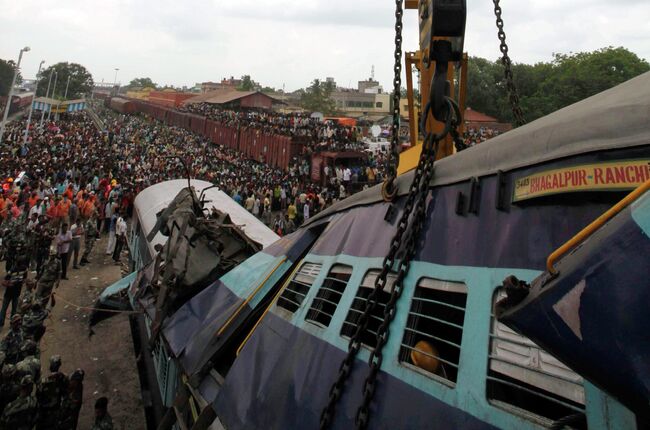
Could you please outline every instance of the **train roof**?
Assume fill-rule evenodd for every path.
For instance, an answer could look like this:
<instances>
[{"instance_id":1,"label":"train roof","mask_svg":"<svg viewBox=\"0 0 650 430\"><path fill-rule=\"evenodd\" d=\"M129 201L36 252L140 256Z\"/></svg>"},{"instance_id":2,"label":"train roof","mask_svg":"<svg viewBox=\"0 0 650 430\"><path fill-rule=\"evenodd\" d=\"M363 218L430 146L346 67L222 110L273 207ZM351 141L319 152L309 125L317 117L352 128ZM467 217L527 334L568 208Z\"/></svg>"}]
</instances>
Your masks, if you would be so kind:
<instances>
[{"instance_id":1,"label":"train roof","mask_svg":"<svg viewBox=\"0 0 650 430\"><path fill-rule=\"evenodd\" d=\"M650 144L650 71L617 86L552 113L523 126L436 162L432 187L462 182L471 178L485 176L573 156L605 150L619 149ZM374 203L382 200L380 184L334 205L311 219L310 223L337 212L356 206ZM399 195L406 195L414 174L412 170L398 177Z\"/></svg>"},{"instance_id":2,"label":"train roof","mask_svg":"<svg viewBox=\"0 0 650 430\"><path fill-rule=\"evenodd\" d=\"M17 93L12 95L12 97L18 97L16 98L26 99L34 96L34 92L24 92L22 93Z\"/></svg>"},{"instance_id":3,"label":"train roof","mask_svg":"<svg viewBox=\"0 0 650 430\"><path fill-rule=\"evenodd\" d=\"M204 193L204 198L208 209L213 207L224 213L228 213L233 223L240 227L247 237L264 248L278 240L279 236L226 194L209 182L192 179L191 184L199 196L204 189L211 188ZM177 179L163 182L153 185L140 192L135 198L134 205L138 215L140 224L146 237L156 224L156 214L165 209L181 190L187 187L187 179ZM166 238L159 232L150 244L150 248L159 243L164 244Z\"/></svg>"}]
</instances>

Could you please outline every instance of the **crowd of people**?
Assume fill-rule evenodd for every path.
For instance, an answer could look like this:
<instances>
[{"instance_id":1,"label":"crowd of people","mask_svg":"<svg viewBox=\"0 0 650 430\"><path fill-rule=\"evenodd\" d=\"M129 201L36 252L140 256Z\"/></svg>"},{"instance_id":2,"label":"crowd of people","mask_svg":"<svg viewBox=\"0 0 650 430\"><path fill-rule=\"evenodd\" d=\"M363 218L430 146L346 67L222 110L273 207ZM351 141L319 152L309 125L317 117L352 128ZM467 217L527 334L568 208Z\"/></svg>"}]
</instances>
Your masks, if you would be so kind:
<instances>
[{"instance_id":1,"label":"crowd of people","mask_svg":"<svg viewBox=\"0 0 650 430\"><path fill-rule=\"evenodd\" d=\"M69 270L75 270L91 261L96 240L103 232L108 238L106 251L118 265L126 243L127 221L132 212L134 198L141 189L162 181L186 177L188 169L191 177L211 181L280 235L288 234L317 213L356 190L358 184L372 184L382 180L381 160L371 157L365 165L325 165L325 181L313 184L308 158L296 158L287 172L244 157L236 151L180 128L167 126L143 115L121 115L100 106L95 106L106 127L100 131L86 112L68 114L40 125L34 122L29 131L27 144L23 145L24 121L9 122L4 140L0 145L0 258L5 260L6 274L3 281L3 302L0 311L0 328L8 318L11 327L0 342L0 429L76 429L83 396L84 371L78 368L68 375L61 372L61 357L49 357L49 373L41 375L40 341L46 333L46 322L58 288L65 288ZM236 116L243 126L308 134L350 141L355 138L352 130L326 125L317 125L309 118L241 113ZM112 428L106 397L96 403L96 429Z\"/></svg>"},{"instance_id":2,"label":"crowd of people","mask_svg":"<svg viewBox=\"0 0 650 430\"><path fill-rule=\"evenodd\" d=\"M180 107L179 110L204 116L228 127L260 130L263 133L289 136L300 140L310 152L329 151L363 151L364 145L361 139L361 134L357 127L344 125L335 120L321 120L302 113L296 113L286 114L269 111L249 110L241 110L237 111L224 109L215 104L203 103L194 103Z\"/></svg>"},{"instance_id":3,"label":"crowd of people","mask_svg":"<svg viewBox=\"0 0 650 430\"><path fill-rule=\"evenodd\" d=\"M60 120L33 125L29 133L27 146L22 146L22 134L26 123L19 121L10 122L0 149L0 171L2 182L0 197L0 218L1 256L5 261L6 274L2 282L3 302L0 311L0 327L4 326L9 311L10 328L0 342L0 429L76 429L83 398L84 371L78 368L67 375L61 372L61 356L50 356L47 375L41 375L40 341L47 332L46 320L54 303L54 292L65 287L69 266L74 270L90 262L91 253L100 230L107 230L114 239L107 250L117 263L126 240L126 222L122 215L131 203L133 195L114 178L111 156L114 150L109 137L99 132L85 112L66 115ZM93 429L112 429L111 418L107 411L108 398L101 397L95 405L96 419Z\"/></svg>"},{"instance_id":4,"label":"crowd of people","mask_svg":"<svg viewBox=\"0 0 650 430\"><path fill-rule=\"evenodd\" d=\"M188 169L191 177L212 182L279 234L289 233L311 216L362 187L378 183L382 178L382 155L372 156L362 165L333 165L324 167L325 182L317 184L311 181L311 167L307 158L296 158L287 171L275 168L265 163L245 158L236 150L211 142L203 137L178 127L170 127L142 115L120 115L98 105L97 110L106 123L112 141L116 146L115 154L116 166L115 175L130 180L129 184L136 192L156 183L170 179L185 177Z\"/></svg>"},{"instance_id":5,"label":"crowd of people","mask_svg":"<svg viewBox=\"0 0 650 430\"><path fill-rule=\"evenodd\" d=\"M468 127L465 131L464 136L464 141L467 146L474 146L501 134L499 130L483 126L479 127Z\"/></svg>"}]
</instances>

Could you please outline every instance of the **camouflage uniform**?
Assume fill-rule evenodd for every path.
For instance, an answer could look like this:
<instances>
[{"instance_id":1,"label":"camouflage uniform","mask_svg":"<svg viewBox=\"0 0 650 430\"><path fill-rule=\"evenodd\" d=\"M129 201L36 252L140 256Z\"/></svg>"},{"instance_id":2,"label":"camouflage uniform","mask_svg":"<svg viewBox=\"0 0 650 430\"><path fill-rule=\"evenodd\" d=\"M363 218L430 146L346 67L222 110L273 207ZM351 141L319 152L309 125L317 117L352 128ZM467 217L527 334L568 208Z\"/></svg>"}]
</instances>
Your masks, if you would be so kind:
<instances>
[{"instance_id":1,"label":"camouflage uniform","mask_svg":"<svg viewBox=\"0 0 650 430\"><path fill-rule=\"evenodd\" d=\"M68 388L69 382L67 376L57 370L60 365L60 357L54 355L50 360L50 367L51 373L42 380L36 395L38 402L40 413L39 420L36 427L37 430L43 430L55 428L59 425L59 421L62 416L62 407L64 399L68 394ZM52 367L54 362L58 359L58 366Z\"/></svg>"},{"instance_id":2,"label":"camouflage uniform","mask_svg":"<svg viewBox=\"0 0 650 430\"><path fill-rule=\"evenodd\" d=\"M16 369L17 373L21 376L25 376L29 375L35 380L39 380L41 371L40 367L41 365L40 360L35 356L31 355L26 357L22 360L16 364Z\"/></svg>"},{"instance_id":3,"label":"camouflage uniform","mask_svg":"<svg viewBox=\"0 0 650 430\"><path fill-rule=\"evenodd\" d=\"M43 309L42 305L39 303L34 303L24 315L22 324L25 336L32 339L37 342L41 339L45 331L44 322L48 315L48 311Z\"/></svg>"},{"instance_id":4,"label":"camouflage uniform","mask_svg":"<svg viewBox=\"0 0 650 430\"><path fill-rule=\"evenodd\" d=\"M35 282L31 279L27 279L25 282L25 290L20 297L19 302L19 306L21 315L23 315L29 311L34 300L35 296ZM22 311L24 306L26 308L25 312Z\"/></svg>"},{"instance_id":5,"label":"camouflage uniform","mask_svg":"<svg viewBox=\"0 0 650 430\"><path fill-rule=\"evenodd\" d=\"M38 405L36 399L31 393L33 386L33 381L31 377L26 376L21 379L20 388L21 392L19 397L7 405L4 410L0 419L0 430L32 430L38 417Z\"/></svg>"},{"instance_id":6,"label":"camouflage uniform","mask_svg":"<svg viewBox=\"0 0 650 430\"><path fill-rule=\"evenodd\" d=\"M21 377L28 375L30 375L34 381L40 381L41 366L40 359L40 351L38 345L32 340L26 339L21 347L21 360L16 365L16 369Z\"/></svg>"},{"instance_id":7,"label":"camouflage uniform","mask_svg":"<svg viewBox=\"0 0 650 430\"><path fill-rule=\"evenodd\" d=\"M61 261L56 255L51 255L44 267L43 272L38 281L36 292L36 296L40 299L42 304L46 304L55 285L59 281L60 277Z\"/></svg>"},{"instance_id":8,"label":"camouflage uniform","mask_svg":"<svg viewBox=\"0 0 650 430\"><path fill-rule=\"evenodd\" d=\"M82 406L83 398L83 381L84 373L82 369L78 369L71 374L67 394L62 398L58 430L76 430L80 410Z\"/></svg>"},{"instance_id":9,"label":"camouflage uniform","mask_svg":"<svg viewBox=\"0 0 650 430\"><path fill-rule=\"evenodd\" d=\"M11 364L5 364L2 368L0 384L0 414L8 404L17 398L19 394L19 379L18 379L15 365Z\"/></svg>"},{"instance_id":10,"label":"camouflage uniform","mask_svg":"<svg viewBox=\"0 0 650 430\"><path fill-rule=\"evenodd\" d=\"M114 429L111 416L110 416L107 411L104 416L100 418L96 417L95 421L91 430L112 430Z\"/></svg>"},{"instance_id":11,"label":"camouflage uniform","mask_svg":"<svg viewBox=\"0 0 650 430\"><path fill-rule=\"evenodd\" d=\"M96 225L96 221L91 217L86 223L85 228L85 234L84 251L80 263L82 266L89 263L89 257L94 245L97 234L98 234Z\"/></svg>"},{"instance_id":12,"label":"camouflage uniform","mask_svg":"<svg viewBox=\"0 0 650 430\"><path fill-rule=\"evenodd\" d=\"M24 340L24 333L21 326L16 327L13 323L10 329L0 343L0 351L4 352L6 356L6 363L15 364L20 358L20 350Z\"/></svg>"},{"instance_id":13,"label":"camouflage uniform","mask_svg":"<svg viewBox=\"0 0 650 430\"><path fill-rule=\"evenodd\" d=\"M38 227L36 242L35 244L36 248L36 253L37 275L40 277L43 271L44 263L48 257L51 244L55 235L53 230L47 225L43 225Z\"/></svg>"}]
</instances>

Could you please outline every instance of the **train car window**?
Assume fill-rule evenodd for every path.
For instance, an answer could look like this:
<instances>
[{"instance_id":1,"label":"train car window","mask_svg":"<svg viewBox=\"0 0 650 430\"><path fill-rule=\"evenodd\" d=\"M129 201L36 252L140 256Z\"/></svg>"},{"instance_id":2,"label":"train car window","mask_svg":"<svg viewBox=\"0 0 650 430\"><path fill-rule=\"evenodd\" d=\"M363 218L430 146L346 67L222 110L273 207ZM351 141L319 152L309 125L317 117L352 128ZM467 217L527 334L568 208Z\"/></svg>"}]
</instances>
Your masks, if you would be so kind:
<instances>
[{"instance_id":1,"label":"train car window","mask_svg":"<svg viewBox=\"0 0 650 430\"><path fill-rule=\"evenodd\" d=\"M307 294L311 286L320 272L322 264L310 263L305 262L296 273L278 299L277 305L293 313L299 308Z\"/></svg>"},{"instance_id":2,"label":"train car window","mask_svg":"<svg viewBox=\"0 0 650 430\"><path fill-rule=\"evenodd\" d=\"M380 272L379 270L370 270L364 278L360 286L350 309L347 315L341 331L341 335L348 338L353 336L357 328L358 321L363 313L367 302L367 298L374 289L375 282ZM389 274L386 286L379 294L377 305L371 315L368 324L366 332L362 334L361 343L366 346L373 347L376 345L376 334L378 329L384 318L384 309L390 297L389 291L395 280L395 274Z\"/></svg>"},{"instance_id":3,"label":"train car window","mask_svg":"<svg viewBox=\"0 0 650 430\"><path fill-rule=\"evenodd\" d=\"M346 287L352 273L352 267L338 264L333 266L318 291L312 302L305 319L315 323L324 327L328 326Z\"/></svg>"},{"instance_id":4,"label":"train car window","mask_svg":"<svg viewBox=\"0 0 650 430\"><path fill-rule=\"evenodd\" d=\"M498 290L494 297L491 323L487 385L487 398L494 405L529 418L532 414L544 421L554 422L565 417L583 414L585 409L585 396L582 378L530 340L498 322L494 316L494 303L506 296ZM572 426L572 428L586 428L586 424L582 426Z\"/></svg>"},{"instance_id":5,"label":"train car window","mask_svg":"<svg viewBox=\"0 0 650 430\"><path fill-rule=\"evenodd\" d=\"M457 380L467 295L466 284L426 278L422 278L419 282L412 297L410 309L399 354L399 362L449 383L454 384Z\"/></svg>"}]
</instances>

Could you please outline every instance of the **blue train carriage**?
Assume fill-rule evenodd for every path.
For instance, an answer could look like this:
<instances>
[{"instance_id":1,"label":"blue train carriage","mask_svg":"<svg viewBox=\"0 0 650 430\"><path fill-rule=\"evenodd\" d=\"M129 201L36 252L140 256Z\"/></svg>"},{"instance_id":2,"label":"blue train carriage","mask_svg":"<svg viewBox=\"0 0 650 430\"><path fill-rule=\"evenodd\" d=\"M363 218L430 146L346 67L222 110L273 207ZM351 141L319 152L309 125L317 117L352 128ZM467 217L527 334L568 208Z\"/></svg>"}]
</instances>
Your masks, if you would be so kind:
<instances>
[{"instance_id":1,"label":"blue train carriage","mask_svg":"<svg viewBox=\"0 0 650 430\"><path fill-rule=\"evenodd\" d=\"M147 420L155 425L159 423L166 409L172 407L181 378L181 372L164 339L154 336L153 331L156 309L150 306L157 297L146 289L151 282L156 257L160 249L167 244L169 235L164 235L157 224L160 214L176 201L188 187L188 179L177 179L159 183L149 187L138 194L134 202L134 212L129 237L130 261L133 273L106 289L99 298L98 307L133 309L141 309L145 311L142 316L132 318L132 330L136 354L139 358L138 364ZM280 237L233 200L209 182L192 179L189 184L194 191L194 198L201 199L202 211L206 216L215 209L228 215L228 221L237 226L243 239L254 245L251 249L262 249L277 241ZM107 315L101 316L91 320L91 325Z\"/></svg>"},{"instance_id":2,"label":"blue train carriage","mask_svg":"<svg viewBox=\"0 0 650 430\"><path fill-rule=\"evenodd\" d=\"M530 282L543 272L548 255L632 190L650 178L650 128L647 123L650 106L650 72L621 85L436 163L427 203L425 223L390 330L370 412L370 428L547 428L634 429L637 424L635 414L606 392L596 387L530 340L495 320L495 304L504 296L499 287L508 275ZM187 301L166 320L161 332L161 349L177 371L175 397L159 428L170 428L179 421L186 428L316 428L359 317L397 226L384 219L389 204L383 201L379 187L355 195L311 219L309 223L246 260ZM383 317L378 311L373 317L334 417L332 428L351 428L360 402L373 335ZM401 209L413 172L398 177L399 196L395 204ZM135 295L150 275L142 270L131 288ZM379 296L382 307L388 293Z\"/></svg>"},{"instance_id":3,"label":"blue train carriage","mask_svg":"<svg viewBox=\"0 0 650 430\"><path fill-rule=\"evenodd\" d=\"M497 309L500 321L535 340L594 384L613 396L636 413L640 427L650 427L650 353L647 329L650 325L650 191L650 179L552 254L547 258L547 271L535 279L531 285L517 282Z\"/></svg>"}]
</instances>

